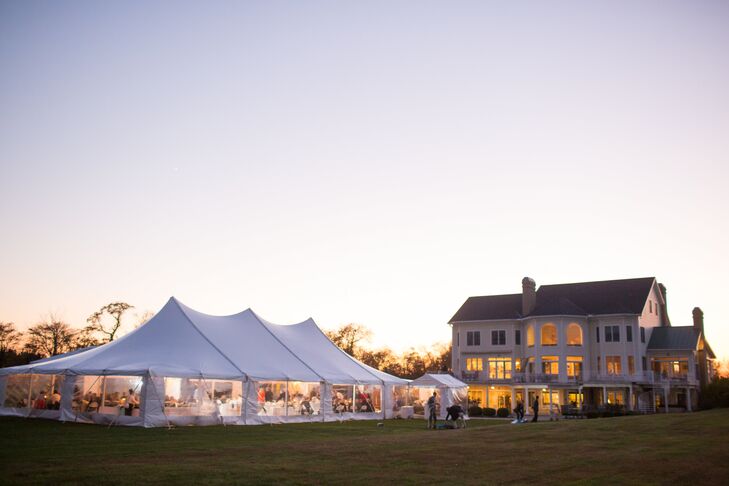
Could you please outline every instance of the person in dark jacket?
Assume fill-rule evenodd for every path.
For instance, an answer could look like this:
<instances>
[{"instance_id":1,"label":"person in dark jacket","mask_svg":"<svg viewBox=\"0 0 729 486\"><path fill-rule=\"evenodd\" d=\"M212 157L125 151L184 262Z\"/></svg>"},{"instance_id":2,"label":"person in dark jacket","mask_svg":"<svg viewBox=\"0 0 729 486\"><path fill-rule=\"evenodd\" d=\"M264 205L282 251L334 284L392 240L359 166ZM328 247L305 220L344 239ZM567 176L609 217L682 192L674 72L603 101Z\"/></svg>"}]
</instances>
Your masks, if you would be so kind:
<instances>
[{"instance_id":1,"label":"person in dark jacket","mask_svg":"<svg viewBox=\"0 0 729 486\"><path fill-rule=\"evenodd\" d=\"M532 422L537 422L538 420L539 406L539 397L537 396L534 401L532 408L534 412L534 416L532 420Z\"/></svg>"},{"instance_id":2,"label":"person in dark jacket","mask_svg":"<svg viewBox=\"0 0 729 486\"><path fill-rule=\"evenodd\" d=\"M454 405L452 406L447 408L447 414L445 420L457 420L460 416L462 412L462 407L459 406L461 405Z\"/></svg>"},{"instance_id":3,"label":"person in dark jacket","mask_svg":"<svg viewBox=\"0 0 729 486\"><path fill-rule=\"evenodd\" d=\"M516 407L514 411L515 411L517 421L519 422L523 421L524 417L524 405L522 401L518 399Z\"/></svg>"}]
</instances>

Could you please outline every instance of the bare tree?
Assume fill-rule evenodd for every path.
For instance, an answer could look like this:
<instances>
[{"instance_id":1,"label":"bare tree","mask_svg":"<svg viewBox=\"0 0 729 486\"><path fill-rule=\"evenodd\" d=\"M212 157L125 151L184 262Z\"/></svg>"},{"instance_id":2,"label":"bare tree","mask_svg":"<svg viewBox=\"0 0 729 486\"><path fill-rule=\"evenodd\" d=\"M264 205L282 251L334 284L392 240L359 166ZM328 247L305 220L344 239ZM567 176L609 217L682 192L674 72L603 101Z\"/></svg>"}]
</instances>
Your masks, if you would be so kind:
<instances>
[{"instance_id":1,"label":"bare tree","mask_svg":"<svg viewBox=\"0 0 729 486\"><path fill-rule=\"evenodd\" d=\"M91 315L87 320L88 326L84 329L91 333L97 333L101 334L103 342L109 342L113 341L118 331L122 324L122 317L125 312L133 306L124 302L115 302L106 305Z\"/></svg>"},{"instance_id":2,"label":"bare tree","mask_svg":"<svg viewBox=\"0 0 729 486\"><path fill-rule=\"evenodd\" d=\"M75 334L73 343L72 347L75 349L80 349L95 346L102 344L102 342L96 337L94 332L87 327L80 331Z\"/></svg>"},{"instance_id":3,"label":"bare tree","mask_svg":"<svg viewBox=\"0 0 729 486\"><path fill-rule=\"evenodd\" d=\"M10 322L0 322L0 367L5 366L6 353L14 348L19 342L22 335L19 331L16 330L14 323Z\"/></svg>"},{"instance_id":4,"label":"bare tree","mask_svg":"<svg viewBox=\"0 0 729 486\"><path fill-rule=\"evenodd\" d=\"M325 331L325 333L330 340L344 351L354 357L358 350L358 345L369 340L372 334L370 330L363 325L359 324L351 323L343 326L336 330L330 331Z\"/></svg>"},{"instance_id":5,"label":"bare tree","mask_svg":"<svg viewBox=\"0 0 729 486\"><path fill-rule=\"evenodd\" d=\"M69 325L53 315L50 315L48 319L35 325L28 329L26 336L25 351L36 354L43 356L53 356L70 351L73 347L76 332Z\"/></svg>"},{"instance_id":6,"label":"bare tree","mask_svg":"<svg viewBox=\"0 0 729 486\"><path fill-rule=\"evenodd\" d=\"M135 316L137 320L137 322L134 327L136 328L140 327L150 320L155 314L153 311L147 310L140 315L141 314L135 314Z\"/></svg>"}]
</instances>

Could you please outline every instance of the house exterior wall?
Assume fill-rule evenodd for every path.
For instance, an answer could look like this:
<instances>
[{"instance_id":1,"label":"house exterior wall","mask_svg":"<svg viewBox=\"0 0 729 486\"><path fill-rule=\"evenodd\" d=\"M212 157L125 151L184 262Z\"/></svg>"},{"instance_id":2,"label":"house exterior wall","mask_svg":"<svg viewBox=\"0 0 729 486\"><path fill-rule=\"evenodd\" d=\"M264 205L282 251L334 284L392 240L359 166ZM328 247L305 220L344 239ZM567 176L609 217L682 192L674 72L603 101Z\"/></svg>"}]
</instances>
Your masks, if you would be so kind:
<instances>
[{"instance_id":1,"label":"house exterior wall","mask_svg":"<svg viewBox=\"0 0 729 486\"><path fill-rule=\"evenodd\" d=\"M495 404L493 396L498 395L501 404L507 389L511 397L509 404L513 407L516 398L526 399L541 394L550 397L555 389L558 393L558 405L565 405L579 395L579 400L592 401L596 403L623 403L630 409L655 410L655 405L666 401L655 397L668 397L668 404L672 406L684 396L690 397L685 401L693 403L698 395L700 369L697 364L700 358L696 352L648 352L647 347L653 330L665 322L661 313L665 307L665 301L658 285L654 283L649 293L642 313L588 316L542 316L508 320L453 322L453 371L456 376L470 384L473 392L477 392L487 404ZM675 374L657 373L653 363L658 360L688 360L688 373ZM488 358L502 357L511 360L511 369L508 377L494 373L489 369ZM578 325L582 332L582 345L569 345L567 331L570 325ZM542 330L551 324L557 329L557 343L551 346L542 342ZM492 345L491 331L502 330L506 332L506 342L502 345ZM468 346L467 332L480 332L480 344ZM468 369L468 359L481 359L481 369ZM553 365L545 366L545 357L557 357L556 373ZM530 327L534 333L534 345L527 344ZM575 373L575 360L581 358L581 373ZM515 344L514 339L517 329L521 335L521 344ZM606 328L612 338L617 328L617 339L607 340Z\"/></svg>"}]
</instances>

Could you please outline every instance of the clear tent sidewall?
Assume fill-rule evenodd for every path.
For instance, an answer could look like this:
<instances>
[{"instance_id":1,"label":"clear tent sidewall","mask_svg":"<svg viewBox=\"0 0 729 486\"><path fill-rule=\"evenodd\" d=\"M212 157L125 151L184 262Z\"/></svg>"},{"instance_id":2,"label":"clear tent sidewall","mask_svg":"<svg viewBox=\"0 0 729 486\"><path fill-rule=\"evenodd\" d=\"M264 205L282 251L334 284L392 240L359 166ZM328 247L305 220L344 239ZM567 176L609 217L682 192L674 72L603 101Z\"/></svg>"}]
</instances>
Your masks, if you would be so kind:
<instances>
[{"instance_id":1,"label":"clear tent sidewall","mask_svg":"<svg viewBox=\"0 0 729 486\"><path fill-rule=\"evenodd\" d=\"M0 375L0 415L24 417L33 417L80 423L153 427L226 424L245 425L289 423L327 422L347 420L361 420L390 418L394 416L393 405L393 393L395 385L386 383L370 384L379 394L379 411L363 412L352 409L344 412L337 412L333 407L332 390L335 385L325 382L316 383L320 388L320 403L316 414L301 415L293 412L290 407L286 407L286 413L274 415L262 414L257 392L261 384L270 382L268 380L220 379L200 377L172 377L158 376L148 373L142 376L123 374L86 375L67 373L34 373L28 370L20 373ZM207 407L201 404L200 413L172 414L170 409L165 407L165 378L197 380L204 382L221 381L234 382L240 385L242 394L236 413L222 413L219 405L210 400ZM79 409L78 399L103 380L138 377L140 385L135 391L139 398L138 411L132 416L126 415L120 406L114 413L101 413L100 408L108 410L115 407L101 407L93 412ZM30 396L33 380L40 376L64 377L59 391L61 396L59 410L34 409L34 397ZM27 377L28 389L22 392L29 397L24 407L6 406L7 384L14 377ZM354 391L363 384L350 383L336 385L350 387Z\"/></svg>"}]
</instances>

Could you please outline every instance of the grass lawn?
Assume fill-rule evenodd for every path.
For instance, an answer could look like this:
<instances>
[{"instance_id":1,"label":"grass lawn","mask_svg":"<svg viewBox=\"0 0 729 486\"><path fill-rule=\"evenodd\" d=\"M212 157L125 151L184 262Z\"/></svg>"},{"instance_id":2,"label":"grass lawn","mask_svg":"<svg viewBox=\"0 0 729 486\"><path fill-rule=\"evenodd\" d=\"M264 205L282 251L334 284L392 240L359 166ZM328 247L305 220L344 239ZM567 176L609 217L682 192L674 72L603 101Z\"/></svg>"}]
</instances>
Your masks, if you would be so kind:
<instances>
[{"instance_id":1,"label":"grass lawn","mask_svg":"<svg viewBox=\"0 0 729 486\"><path fill-rule=\"evenodd\" d=\"M36 483L119 484L162 483L173 484L208 483L230 484L241 483L426 483L473 484L496 483L545 484L554 483L729 484L729 408L690 414L653 415L515 425L499 420L470 420L467 430L425 430L424 421L388 421L379 429L374 421L316 424L295 424L268 426L190 427L171 429L145 429L73 424L35 419L0 418L0 483Z\"/></svg>"}]
</instances>

